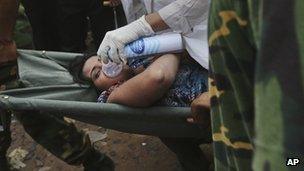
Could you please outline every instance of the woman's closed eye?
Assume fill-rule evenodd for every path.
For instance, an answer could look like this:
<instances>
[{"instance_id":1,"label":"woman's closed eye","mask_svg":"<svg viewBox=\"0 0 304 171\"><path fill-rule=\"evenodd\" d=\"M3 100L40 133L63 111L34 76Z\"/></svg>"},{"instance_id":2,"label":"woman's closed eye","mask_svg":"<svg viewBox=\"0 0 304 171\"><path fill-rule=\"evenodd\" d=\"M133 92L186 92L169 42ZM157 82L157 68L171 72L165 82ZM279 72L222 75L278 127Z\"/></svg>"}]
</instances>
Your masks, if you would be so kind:
<instances>
[{"instance_id":1,"label":"woman's closed eye","mask_svg":"<svg viewBox=\"0 0 304 171\"><path fill-rule=\"evenodd\" d=\"M101 70L97 70L95 74L94 75L94 80L98 78L100 75Z\"/></svg>"},{"instance_id":2,"label":"woman's closed eye","mask_svg":"<svg viewBox=\"0 0 304 171\"><path fill-rule=\"evenodd\" d=\"M92 80L96 80L100 75L101 69L100 67L95 67L92 72L91 76Z\"/></svg>"}]
</instances>

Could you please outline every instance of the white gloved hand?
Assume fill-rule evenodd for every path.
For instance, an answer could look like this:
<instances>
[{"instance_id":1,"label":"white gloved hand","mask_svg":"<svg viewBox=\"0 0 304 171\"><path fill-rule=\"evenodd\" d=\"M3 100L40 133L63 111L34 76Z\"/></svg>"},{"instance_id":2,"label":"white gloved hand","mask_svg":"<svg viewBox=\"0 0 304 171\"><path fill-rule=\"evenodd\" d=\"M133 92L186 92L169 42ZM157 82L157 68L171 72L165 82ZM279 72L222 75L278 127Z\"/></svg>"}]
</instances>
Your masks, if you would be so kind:
<instances>
[{"instance_id":1,"label":"white gloved hand","mask_svg":"<svg viewBox=\"0 0 304 171\"><path fill-rule=\"evenodd\" d=\"M109 59L118 64L125 61L126 60L123 51L126 44L138 39L139 38L145 36L149 36L153 34L154 34L154 32L152 28L149 24L145 19L145 16L142 16L142 17L135 21L125 26L112 31L107 32L97 52L97 55L99 55L104 63L107 63Z\"/></svg>"}]
</instances>

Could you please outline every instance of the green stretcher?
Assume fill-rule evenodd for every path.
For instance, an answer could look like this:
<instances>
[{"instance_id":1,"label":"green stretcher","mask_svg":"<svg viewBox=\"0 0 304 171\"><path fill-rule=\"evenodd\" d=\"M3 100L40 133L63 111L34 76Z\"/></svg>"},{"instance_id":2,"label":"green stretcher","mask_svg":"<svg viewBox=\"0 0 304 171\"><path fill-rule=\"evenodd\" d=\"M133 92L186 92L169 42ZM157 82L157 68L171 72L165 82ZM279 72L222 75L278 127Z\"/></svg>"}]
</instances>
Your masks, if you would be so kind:
<instances>
[{"instance_id":1,"label":"green stretcher","mask_svg":"<svg viewBox=\"0 0 304 171\"><path fill-rule=\"evenodd\" d=\"M25 86L24 88L9 90L0 92L0 107L7 110L14 111L22 111L26 115L26 111L35 110L68 117L84 122L124 132L167 137L204 137L203 132L198 125L186 123L186 119L190 114L190 108L178 107L163 107L133 108L121 105L108 103L103 104L95 102L98 95L94 87L87 85L80 85L74 82L72 77L67 70L70 61L77 56L82 54L45 51L19 50L18 67L20 79Z\"/></svg>"}]
</instances>

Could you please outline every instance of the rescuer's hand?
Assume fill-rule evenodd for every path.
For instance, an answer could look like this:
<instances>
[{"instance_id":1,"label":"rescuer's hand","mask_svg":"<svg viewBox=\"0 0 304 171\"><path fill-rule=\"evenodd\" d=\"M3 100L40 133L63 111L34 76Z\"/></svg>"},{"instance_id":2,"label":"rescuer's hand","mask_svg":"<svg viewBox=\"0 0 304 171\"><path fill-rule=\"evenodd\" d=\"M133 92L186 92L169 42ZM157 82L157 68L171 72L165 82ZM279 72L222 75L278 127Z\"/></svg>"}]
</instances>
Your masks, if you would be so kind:
<instances>
[{"instance_id":1,"label":"rescuer's hand","mask_svg":"<svg viewBox=\"0 0 304 171\"><path fill-rule=\"evenodd\" d=\"M187 118L187 121L190 123L209 124L210 122L210 99L209 94L208 92L204 92L191 103L191 116Z\"/></svg>"},{"instance_id":2,"label":"rescuer's hand","mask_svg":"<svg viewBox=\"0 0 304 171\"><path fill-rule=\"evenodd\" d=\"M12 42L4 42L0 41L0 65L9 61L12 61L17 59L17 51L15 42L11 41Z\"/></svg>"},{"instance_id":3,"label":"rescuer's hand","mask_svg":"<svg viewBox=\"0 0 304 171\"><path fill-rule=\"evenodd\" d=\"M141 18L125 26L112 31L107 32L97 52L98 55L100 56L104 63L107 63L109 59L118 64L124 61L125 60L125 56L123 52L123 50L126 44L131 42L141 37L148 36L149 36L155 33L149 24L145 19L145 16L142 16Z\"/></svg>"}]
</instances>

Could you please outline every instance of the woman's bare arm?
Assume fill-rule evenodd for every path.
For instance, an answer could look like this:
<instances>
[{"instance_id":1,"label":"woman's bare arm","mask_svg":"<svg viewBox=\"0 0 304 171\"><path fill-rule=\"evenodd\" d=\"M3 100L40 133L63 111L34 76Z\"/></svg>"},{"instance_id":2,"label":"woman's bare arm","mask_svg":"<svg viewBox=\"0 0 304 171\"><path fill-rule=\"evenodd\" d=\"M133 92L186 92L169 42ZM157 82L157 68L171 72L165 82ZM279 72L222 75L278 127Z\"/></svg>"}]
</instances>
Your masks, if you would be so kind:
<instances>
[{"instance_id":1,"label":"woman's bare arm","mask_svg":"<svg viewBox=\"0 0 304 171\"><path fill-rule=\"evenodd\" d=\"M127 81L113 91L110 95L107 102L112 103L116 103L134 107L146 107L151 105L161 98L164 94L169 88L175 79L175 76L178 70L179 63L180 57L175 54L167 54L160 57L149 66L146 70L132 78Z\"/></svg>"}]
</instances>

